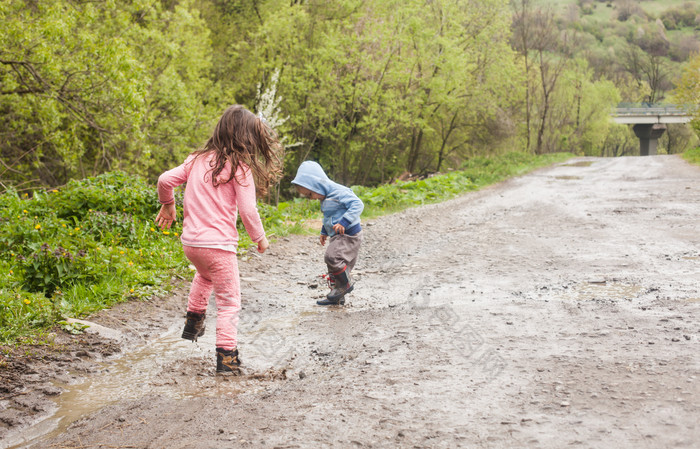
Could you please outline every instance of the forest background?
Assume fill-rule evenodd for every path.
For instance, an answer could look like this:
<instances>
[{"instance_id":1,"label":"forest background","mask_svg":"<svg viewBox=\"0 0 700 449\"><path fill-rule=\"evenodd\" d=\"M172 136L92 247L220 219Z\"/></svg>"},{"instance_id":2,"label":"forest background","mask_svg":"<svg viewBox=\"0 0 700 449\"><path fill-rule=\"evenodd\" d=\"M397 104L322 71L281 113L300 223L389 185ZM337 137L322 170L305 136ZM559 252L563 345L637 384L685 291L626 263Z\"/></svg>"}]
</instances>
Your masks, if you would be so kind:
<instances>
[{"instance_id":1,"label":"forest background","mask_svg":"<svg viewBox=\"0 0 700 449\"><path fill-rule=\"evenodd\" d=\"M5 0L0 3L0 115L1 188L22 191L63 186L69 181L120 169L153 181L159 173L177 164L204 141L224 107L237 102L265 115L284 139L286 181L302 160L317 159L337 181L350 185L378 185L405 173L428 173L460 168L470 157L517 150L538 154L566 151L581 155L614 156L637 154L639 144L628 126L611 124L610 114L619 102L670 102L689 105L694 114L700 101L700 6L697 2L620 0L512 0L187 0ZM660 141L660 152L677 153L697 145L698 120L693 127L672 124ZM276 195L289 196L283 187Z\"/></svg>"}]
</instances>

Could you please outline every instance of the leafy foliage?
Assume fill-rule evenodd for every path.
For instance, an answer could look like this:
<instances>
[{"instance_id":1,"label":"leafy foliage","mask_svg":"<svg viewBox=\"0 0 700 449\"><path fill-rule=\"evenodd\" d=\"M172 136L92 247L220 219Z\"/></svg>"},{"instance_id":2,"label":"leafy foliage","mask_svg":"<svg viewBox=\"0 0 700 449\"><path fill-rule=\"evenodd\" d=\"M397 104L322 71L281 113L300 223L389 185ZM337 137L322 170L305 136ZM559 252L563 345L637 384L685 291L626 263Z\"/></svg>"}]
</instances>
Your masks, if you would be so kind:
<instances>
[{"instance_id":1,"label":"leafy foliage","mask_svg":"<svg viewBox=\"0 0 700 449\"><path fill-rule=\"evenodd\" d=\"M210 51L207 29L190 2L182 0L171 10L165 9L160 2L141 0L95 2L7 0L0 5L3 28L0 32L0 108L4 119L0 123L3 138L0 147L4 163L3 181L15 185L60 185L75 177L82 177L120 168L146 175L154 165L170 164L198 142L212 112L202 106L210 97L212 81L208 78Z\"/></svg>"},{"instance_id":2,"label":"leafy foliage","mask_svg":"<svg viewBox=\"0 0 700 449\"><path fill-rule=\"evenodd\" d=\"M30 292L37 293L42 293L50 297L58 288L64 288L77 282L90 282L95 275L90 272L92 267L87 267L84 261L84 251L74 255L60 245L53 250L48 244L44 243L38 250L33 252L27 257L21 255L17 257L20 270L24 275L23 288Z\"/></svg>"},{"instance_id":3,"label":"leafy foliage","mask_svg":"<svg viewBox=\"0 0 700 449\"><path fill-rule=\"evenodd\" d=\"M240 103L252 110L274 111L279 132L290 146L284 163L287 182L300 162L311 158L322 163L334 178L346 184L377 185L407 172L423 174L457 168L469 157L519 149L541 153L566 150L584 154L612 154L600 146L611 140L623 144L603 118L618 99L639 102L664 98L675 82L681 64L700 48L692 29L698 9L693 3L631 0L606 4L589 0L554 0L557 9L531 0L448 0L304 1L266 0L136 0L96 2L8 0L0 3L0 112L5 120L0 121L0 186L22 192L49 186L62 186L74 179L120 170L154 179L203 143L219 113L229 104ZM273 200L288 198L290 192L280 191Z\"/></svg>"},{"instance_id":4,"label":"leafy foliage","mask_svg":"<svg viewBox=\"0 0 700 449\"><path fill-rule=\"evenodd\" d=\"M700 165L700 147L699 147L686 151L683 155L683 157L690 162L697 165Z\"/></svg>"},{"instance_id":5,"label":"leafy foliage","mask_svg":"<svg viewBox=\"0 0 700 449\"><path fill-rule=\"evenodd\" d=\"M700 136L700 52L692 57L684 68L679 82L673 94L673 99L680 104L685 106L694 117L692 125L698 135Z\"/></svg>"},{"instance_id":6,"label":"leafy foliage","mask_svg":"<svg viewBox=\"0 0 700 449\"><path fill-rule=\"evenodd\" d=\"M0 301L3 305L0 315L1 338L8 339L32 328L51 324L63 315L76 316L91 312L129 298L148 297L167 290L172 273L186 271L187 263L181 251L176 228L164 234L156 230L152 222L158 207L154 189L141 178L126 175L122 172L113 172L80 181L73 181L62 189L35 193L31 196L10 190L0 196L0 266L9 276L0 286Z\"/></svg>"}]
</instances>

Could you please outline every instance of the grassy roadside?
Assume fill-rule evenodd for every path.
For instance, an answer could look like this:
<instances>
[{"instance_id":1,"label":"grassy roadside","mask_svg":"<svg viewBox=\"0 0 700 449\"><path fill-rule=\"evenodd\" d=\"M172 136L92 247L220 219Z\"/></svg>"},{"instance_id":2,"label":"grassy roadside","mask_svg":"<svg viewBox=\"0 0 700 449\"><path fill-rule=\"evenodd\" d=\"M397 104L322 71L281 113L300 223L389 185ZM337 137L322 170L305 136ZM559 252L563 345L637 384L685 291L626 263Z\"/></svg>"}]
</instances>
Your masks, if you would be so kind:
<instances>
[{"instance_id":1,"label":"grassy roadside","mask_svg":"<svg viewBox=\"0 0 700 449\"><path fill-rule=\"evenodd\" d=\"M165 294L173 288L173 277L188 279L191 275L189 264L181 251L179 223L164 233L152 223L159 206L154 187L143 180L117 171L96 177L69 183L65 188L21 196L11 191L0 195L0 272L6 274L0 278L0 344L30 343L43 340L41 335L58 324L71 333L80 331L63 320L69 317L81 317L123 301L142 300ZM566 153L537 156L523 153L509 153L501 156L472 158L459 170L417 181L388 184L374 188L353 187L366 206L363 218L375 217L417 205L442 201L464 193L574 156ZM260 203L259 208L267 232L271 237L308 232L303 222L321 218L318 202L297 199L274 206ZM240 232L239 255L244 258L253 245L245 232ZM182 196L180 191L176 197L181 212Z\"/></svg>"},{"instance_id":2,"label":"grassy roadside","mask_svg":"<svg viewBox=\"0 0 700 449\"><path fill-rule=\"evenodd\" d=\"M444 201L469 191L477 190L485 186L496 183L511 177L520 175L541 167L547 166L574 157L569 153L559 153L536 156L529 154L517 152L514 152L495 157L475 157L466 162L460 170L438 175L422 180L407 182L399 182L383 185L375 188L359 187L353 187L354 192L363 200L365 206L363 217L369 218L383 215L414 206Z\"/></svg>"},{"instance_id":3,"label":"grassy roadside","mask_svg":"<svg viewBox=\"0 0 700 449\"><path fill-rule=\"evenodd\" d=\"M689 162L696 165L700 165L700 147L697 148L685 151L681 156Z\"/></svg>"}]
</instances>

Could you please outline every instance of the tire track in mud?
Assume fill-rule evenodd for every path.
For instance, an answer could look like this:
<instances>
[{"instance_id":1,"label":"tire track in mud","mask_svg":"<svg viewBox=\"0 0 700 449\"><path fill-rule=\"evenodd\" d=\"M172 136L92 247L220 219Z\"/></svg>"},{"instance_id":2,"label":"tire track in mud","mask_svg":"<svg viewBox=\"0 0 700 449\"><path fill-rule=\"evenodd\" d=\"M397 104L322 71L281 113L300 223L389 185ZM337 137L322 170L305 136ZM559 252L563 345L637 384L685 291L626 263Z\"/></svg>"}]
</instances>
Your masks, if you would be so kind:
<instances>
[{"instance_id":1,"label":"tire track in mud","mask_svg":"<svg viewBox=\"0 0 700 449\"><path fill-rule=\"evenodd\" d=\"M312 236L282 238L264 255L241 263L243 306L240 329L242 359L248 366L248 376L220 381L213 376L213 345L201 344L198 354L174 344L169 352L174 361L153 367L142 394L110 404L82 418L61 432L29 447L117 447L162 448L261 447L603 447L693 447L700 439L699 335L700 283L700 170L673 156L613 159L582 158L548 168L439 204L412 209L366 223L363 249L356 269L357 287L344 308L319 308L313 303L326 292L317 277L323 271L323 250ZM165 329L182 318L170 312L158 318Z\"/></svg>"}]
</instances>

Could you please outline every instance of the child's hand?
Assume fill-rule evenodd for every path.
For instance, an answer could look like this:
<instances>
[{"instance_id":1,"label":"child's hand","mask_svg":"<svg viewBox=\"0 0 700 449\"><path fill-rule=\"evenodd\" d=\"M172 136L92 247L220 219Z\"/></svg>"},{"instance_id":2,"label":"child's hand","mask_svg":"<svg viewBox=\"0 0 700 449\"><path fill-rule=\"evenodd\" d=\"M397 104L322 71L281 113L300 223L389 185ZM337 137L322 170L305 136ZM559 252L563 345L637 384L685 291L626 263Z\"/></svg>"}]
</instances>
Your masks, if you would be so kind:
<instances>
[{"instance_id":1,"label":"child's hand","mask_svg":"<svg viewBox=\"0 0 700 449\"><path fill-rule=\"evenodd\" d=\"M345 228L339 223L338 223L333 226L333 230L338 234L343 235L345 231Z\"/></svg>"},{"instance_id":2,"label":"child's hand","mask_svg":"<svg viewBox=\"0 0 700 449\"><path fill-rule=\"evenodd\" d=\"M258 252L262 254L263 253L268 249L269 245L269 243L265 235L258 243L258 249L257 247Z\"/></svg>"},{"instance_id":3,"label":"child's hand","mask_svg":"<svg viewBox=\"0 0 700 449\"><path fill-rule=\"evenodd\" d=\"M163 204L155 220L158 226L162 229L170 228L172 224L176 219L176 211L175 202L168 204Z\"/></svg>"},{"instance_id":4,"label":"child's hand","mask_svg":"<svg viewBox=\"0 0 700 449\"><path fill-rule=\"evenodd\" d=\"M320 243L323 247L325 244L328 236L324 234L321 234L320 237Z\"/></svg>"}]
</instances>

